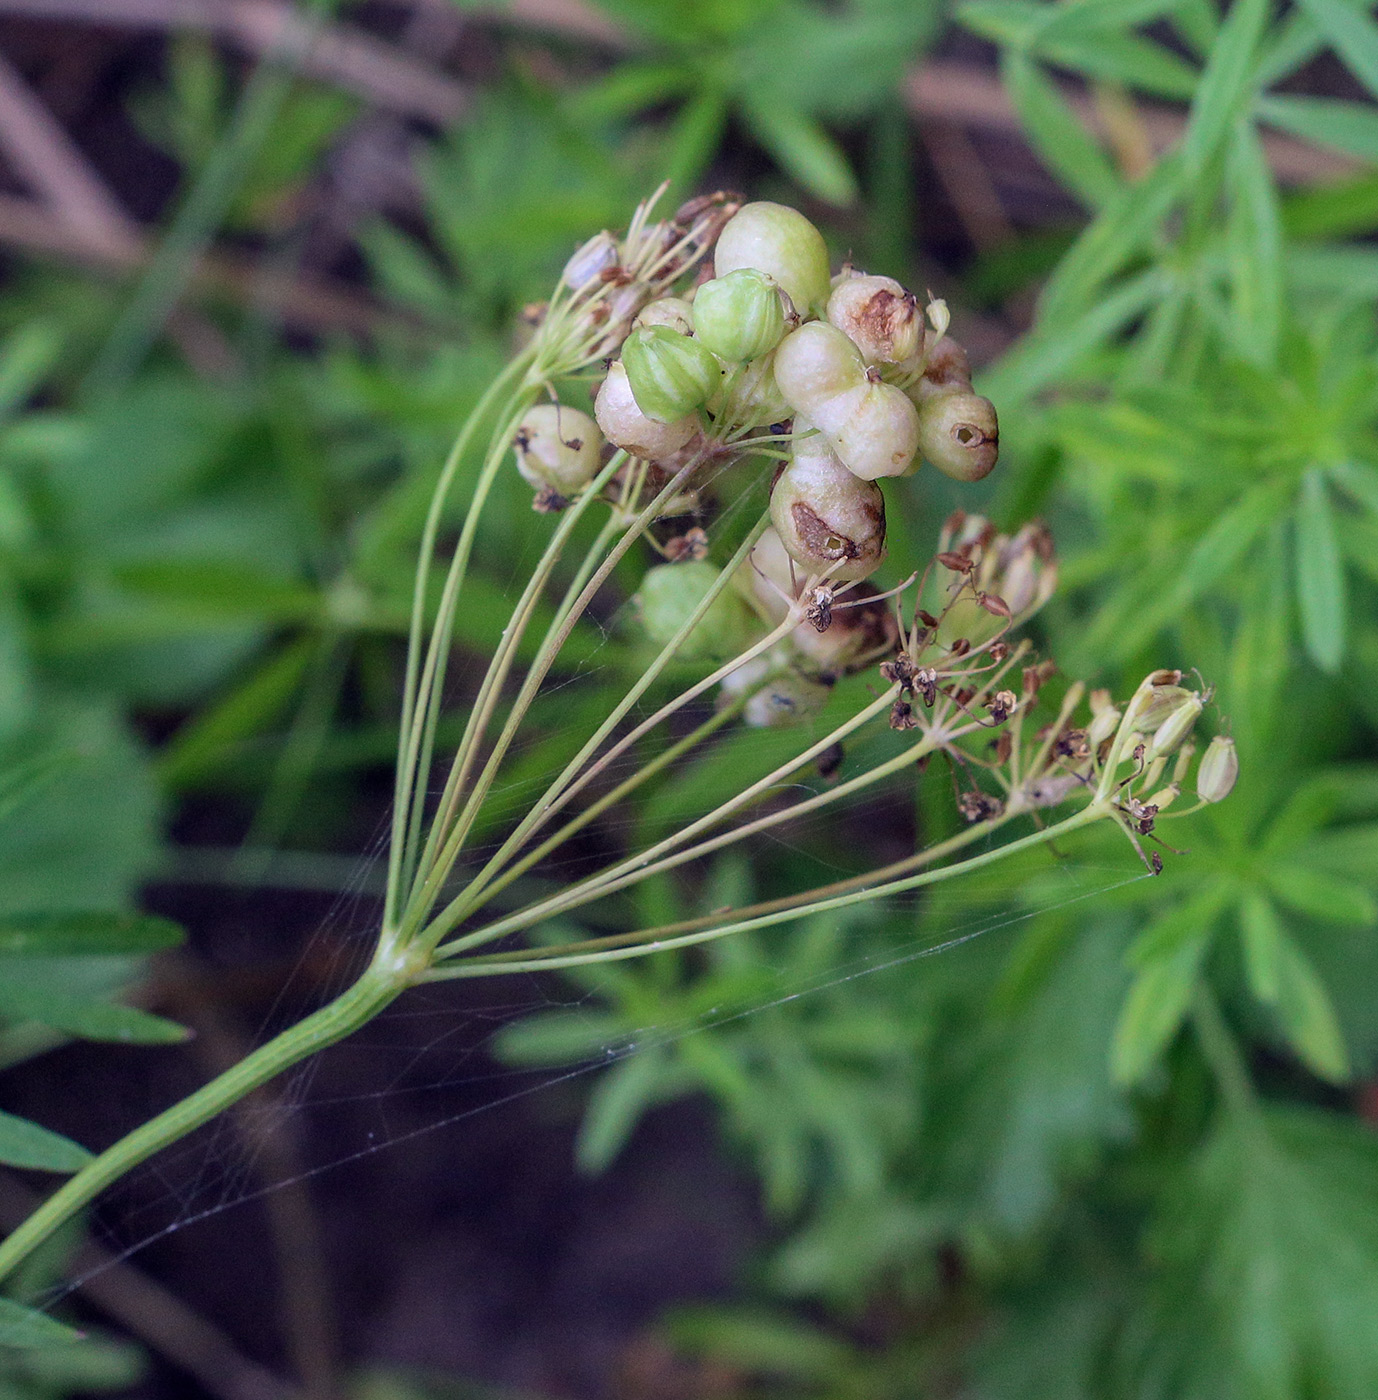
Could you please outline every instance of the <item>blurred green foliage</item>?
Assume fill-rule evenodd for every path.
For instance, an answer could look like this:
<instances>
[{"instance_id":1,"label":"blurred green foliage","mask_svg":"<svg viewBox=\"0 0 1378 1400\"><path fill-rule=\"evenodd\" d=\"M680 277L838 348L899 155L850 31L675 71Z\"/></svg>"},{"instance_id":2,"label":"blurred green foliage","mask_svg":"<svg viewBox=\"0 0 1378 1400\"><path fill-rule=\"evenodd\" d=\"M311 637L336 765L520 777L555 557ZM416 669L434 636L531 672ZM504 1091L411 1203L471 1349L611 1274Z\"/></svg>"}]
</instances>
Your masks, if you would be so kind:
<instances>
[{"instance_id":1,"label":"blurred green foliage","mask_svg":"<svg viewBox=\"0 0 1378 1400\"><path fill-rule=\"evenodd\" d=\"M1281 13L1259 0L969 0L957 19L997 46L1004 80L1033 149L1085 215L1074 228L1019 233L945 287L959 309L1037 287L1034 323L984 375L1006 442L987 507L1003 528L1042 513L1061 545L1064 588L1040 625L1067 673L1121 689L1155 665L1199 666L1239 744L1241 781L1230 801L1163 830L1182 848L1158 880L1139 879L1122 844L1096 838L918 906L726 940L699 956L614 966L581 983L579 1004L509 1025L497 1050L525 1066L614 1060L592 1087L578 1142L581 1167L606 1167L653 1105L689 1093L713 1097L727 1138L758 1176L775 1239L736 1302L669 1320L675 1346L728 1364L752 1396L1188 1397L1365 1400L1378 1392L1378 1141L1357 1115L1355 1088L1378 1073L1378 422L1378 23L1352 0L1306 0ZM159 1040L178 1030L114 1000L168 929L123 915L159 858L161 821L189 791L233 805L253 846L322 847L342 838L364 774L389 763L413 552L432 482L456 424L505 355L520 307L544 294L570 248L665 177L687 194L720 169L773 167L760 189L846 220L845 240L900 277L933 275L910 226L913 150L895 84L939 28L936 7L886 0L680 4L605 0L631 45L612 59L576 54L565 86L545 84L518 51L455 130L425 143L418 217L369 220L357 233L368 282L388 307L366 343L327 333L303 350L260 303L197 298L237 359L223 382L196 375L165 336L144 353L126 318L140 291L46 266L14 266L0 300L0 1060L9 1063L71 1034ZM200 39L171 45L165 82L131 98L139 128L176 158L186 184L173 211L215 211L189 232L279 239L314 168L358 119L358 105L318 86L285 84L257 126L244 119L255 93ZM790 888L855 859L859 812L842 840L825 826L710 871L703 890L662 879L607 920L669 921ZM507 797L569 756L569 706L602 711L636 652L615 619L577 634L563 665L583 680L544 709ZM459 616L463 646L480 655L499 636L502 602L534 555L526 493L512 477L479 536L477 604ZM37 1348L0 1385L26 1397L123 1384L120 1354L47 1348L29 1313L0 1301L0 1339ZM1134 128L1146 100L1185 104L1185 133L1140 170L1081 124L1066 97L1067 73ZM1280 189L1267 161L1266 130L1296 135L1354 158L1354 176L1304 193ZM771 759L725 745L630 820L650 828ZM921 479L891 493L896 579L931 546L948 494ZM0 1116L0 1161L71 1171L81 1149L19 1120ZM937 771L894 799L928 834L945 829L949 780ZM1308 63L1346 73L1353 100L1307 93ZM1001 928L928 958L921 951L997 923ZM89 370L118 362L119 393Z\"/></svg>"}]
</instances>

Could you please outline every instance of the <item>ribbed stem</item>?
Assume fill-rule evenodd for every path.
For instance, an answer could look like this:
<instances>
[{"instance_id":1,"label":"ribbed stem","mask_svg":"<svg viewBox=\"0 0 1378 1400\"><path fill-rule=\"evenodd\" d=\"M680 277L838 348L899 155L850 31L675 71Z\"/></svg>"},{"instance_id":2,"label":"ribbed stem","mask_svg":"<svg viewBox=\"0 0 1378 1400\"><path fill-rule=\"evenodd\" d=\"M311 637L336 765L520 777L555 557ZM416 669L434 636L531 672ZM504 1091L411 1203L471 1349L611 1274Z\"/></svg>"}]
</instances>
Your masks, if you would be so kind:
<instances>
[{"instance_id":1,"label":"ribbed stem","mask_svg":"<svg viewBox=\"0 0 1378 1400\"><path fill-rule=\"evenodd\" d=\"M76 1173L0 1244L0 1280L7 1276L32 1252L115 1181L165 1147L188 1134L287 1069L352 1033L379 1013L415 979L409 974L390 972L374 964L347 992L269 1041L215 1079L119 1140Z\"/></svg>"}]
</instances>

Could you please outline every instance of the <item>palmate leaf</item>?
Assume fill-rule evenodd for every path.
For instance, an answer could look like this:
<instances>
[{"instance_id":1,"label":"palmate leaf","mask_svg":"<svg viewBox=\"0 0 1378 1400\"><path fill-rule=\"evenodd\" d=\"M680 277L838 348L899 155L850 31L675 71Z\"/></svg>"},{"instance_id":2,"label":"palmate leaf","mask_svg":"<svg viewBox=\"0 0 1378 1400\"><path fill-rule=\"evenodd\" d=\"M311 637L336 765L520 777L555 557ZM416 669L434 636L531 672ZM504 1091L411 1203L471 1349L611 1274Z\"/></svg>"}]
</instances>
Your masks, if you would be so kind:
<instances>
[{"instance_id":1,"label":"palmate leaf","mask_svg":"<svg viewBox=\"0 0 1378 1400\"><path fill-rule=\"evenodd\" d=\"M1224 1364L1213 1369L1229 1379L1218 1400L1290 1400L1303 1394L1316 1400L1370 1400L1378 1391L1378 1250L1378 1138L1355 1121L1310 1111L1242 1109L1223 1115L1187 1174L1171 1176L1164 1192L1153 1248L1168 1262L1161 1279L1163 1349L1198 1353L1183 1358L1191 1371L1212 1352Z\"/></svg>"}]
</instances>

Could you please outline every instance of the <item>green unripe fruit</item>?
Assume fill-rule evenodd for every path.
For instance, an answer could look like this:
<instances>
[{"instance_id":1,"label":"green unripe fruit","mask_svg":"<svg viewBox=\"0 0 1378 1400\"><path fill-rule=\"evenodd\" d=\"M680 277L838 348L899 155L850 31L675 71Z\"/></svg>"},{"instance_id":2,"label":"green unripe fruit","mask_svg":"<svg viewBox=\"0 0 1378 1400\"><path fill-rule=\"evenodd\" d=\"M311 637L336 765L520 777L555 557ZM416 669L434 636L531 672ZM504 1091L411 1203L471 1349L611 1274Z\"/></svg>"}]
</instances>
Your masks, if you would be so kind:
<instances>
[{"instance_id":1,"label":"green unripe fruit","mask_svg":"<svg viewBox=\"0 0 1378 1400\"><path fill-rule=\"evenodd\" d=\"M670 456L687 445L698 430L698 421L692 414L667 424L648 417L641 409L633 396L626 368L621 361L613 361L595 402L595 414L598 425L609 441L638 458L656 460Z\"/></svg>"},{"instance_id":2,"label":"green unripe fruit","mask_svg":"<svg viewBox=\"0 0 1378 1400\"><path fill-rule=\"evenodd\" d=\"M767 728L784 728L806 723L821 713L829 697L830 687L793 672L784 672L770 679L748 699L743 711L743 721L748 727Z\"/></svg>"},{"instance_id":3,"label":"green unripe fruit","mask_svg":"<svg viewBox=\"0 0 1378 1400\"><path fill-rule=\"evenodd\" d=\"M818 437L796 443L794 459L773 485L770 504L771 520L788 554L794 559L802 578L824 574L831 583L867 578L885 560L885 501L878 487L852 474Z\"/></svg>"},{"instance_id":4,"label":"green unripe fruit","mask_svg":"<svg viewBox=\"0 0 1378 1400\"><path fill-rule=\"evenodd\" d=\"M1227 736L1219 735L1212 740L1200 762L1197 775L1197 796L1204 802L1213 803L1221 801L1232 791L1238 776L1238 759L1234 741Z\"/></svg>"},{"instance_id":5,"label":"green unripe fruit","mask_svg":"<svg viewBox=\"0 0 1378 1400\"><path fill-rule=\"evenodd\" d=\"M660 647L668 644L718 580L719 568L703 560L655 566L647 572L633 601L649 639ZM728 587L713 600L708 610L677 649L676 656L685 660L714 660L732 656L748 647L761 631L760 623L744 599Z\"/></svg>"},{"instance_id":6,"label":"green unripe fruit","mask_svg":"<svg viewBox=\"0 0 1378 1400\"><path fill-rule=\"evenodd\" d=\"M599 468L603 438L594 420L579 410L556 404L542 404L531 407L523 417L513 438L518 470L524 479L536 489L549 488L565 496L574 495L592 480Z\"/></svg>"},{"instance_id":7,"label":"green unripe fruit","mask_svg":"<svg viewBox=\"0 0 1378 1400\"><path fill-rule=\"evenodd\" d=\"M715 248L714 267L717 278L742 268L755 269L772 277L790 298L796 311L805 315L826 304L830 290L829 257L822 235L802 213L783 205L764 201L745 204L722 229Z\"/></svg>"},{"instance_id":8,"label":"green unripe fruit","mask_svg":"<svg viewBox=\"0 0 1378 1400\"><path fill-rule=\"evenodd\" d=\"M697 337L714 354L729 362L751 362L774 349L785 332L785 314L777 286L769 276L753 268L741 268L700 285L696 293L693 308Z\"/></svg>"},{"instance_id":9,"label":"green unripe fruit","mask_svg":"<svg viewBox=\"0 0 1378 1400\"><path fill-rule=\"evenodd\" d=\"M663 326L685 335L691 335L694 330L694 309L688 301L680 297L671 296L652 301L640 310L633 320L633 329L657 326Z\"/></svg>"},{"instance_id":10,"label":"green unripe fruit","mask_svg":"<svg viewBox=\"0 0 1378 1400\"><path fill-rule=\"evenodd\" d=\"M960 390L924 399L919 408L919 442L923 456L943 473L956 480L970 482L982 479L994 468L998 455L998 424L994 407L989 400L968 391Z\"/></svg>"},{"instance_id":11,"label":"green unripe fruit","mask_svg":"<svg viewBox=\"0 0 1378 1400\"><path fill-rule=\"evenodd\" d=\"M634 399L643 413L662 424L674 422L704 405L721 382L722 369L712 352L696 340L663 326L650 326L633 331L622 346L622 357Z\"/></svg>"}]
</instances>

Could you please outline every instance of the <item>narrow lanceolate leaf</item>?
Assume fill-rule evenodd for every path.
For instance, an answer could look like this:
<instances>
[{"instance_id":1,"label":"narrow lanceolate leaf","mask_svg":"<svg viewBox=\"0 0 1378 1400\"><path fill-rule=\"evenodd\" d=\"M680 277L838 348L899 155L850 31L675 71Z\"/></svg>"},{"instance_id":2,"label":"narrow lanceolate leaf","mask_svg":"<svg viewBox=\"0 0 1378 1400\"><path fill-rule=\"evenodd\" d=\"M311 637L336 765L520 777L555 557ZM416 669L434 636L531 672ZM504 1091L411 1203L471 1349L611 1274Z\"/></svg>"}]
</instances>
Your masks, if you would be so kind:
<instances>
[{"instance_id":1,"label":"narrow lanceolate leaf","mask_svg":"<svg viewBox=\"0 0 1378 1400\"><path fill-rule=\"evenodd\" d=\"M1078 239L1044 289L1040 307L1042 330L1064 332L1070 322L1087 307L1098 308L1108 300L1102 289L1105 282L1123 270L1140 254L1182 191L1185 178L1183 163L1174 155L1167 155L1141 180L1110 200Z\"/></svg>"},{"instance_id":2,"label":"narrow lanceolate leaf","mask_svg":"<svg viewBox=\"0 0 1378 1400\"><path fill-rule=\"evenodd\" d=\"M1008 51L1001 70L1012 101L1040 160L1091 209L1100 207L1123 186L1106 155L1071 110L1055 84L1040 67L1021 51Z\"/></svg>"},{"instance_id":3,"label":"narrow lanceolate leaf","mask_svg":"<svg viewBox=\"0 0 1378 1400\"><path fill-rule=\"evenodd\" d=\"M0 1297L0 1345L15 1348L39 1348L80 1341L82 1334L39 1311L22 1305L10 1299Z\"/></svg>"},{"instance_id":4,"label":"narrow lanceolate leaf","mask_svg":"<svg viewBox=\"0 0 1378 1400\"><path fill-rule=\"evenodd\" d=\"M1112 1039L1111 1068L1114 1079L1127 1087L1141 1080L1158 1056L1176 1034L1191 1003L1208 939L1204 931L1166 956L1155 959L1140 970L1128 994Z\"/></svg>"},{"instance_id":5,"label":"narrow lanceolate leaf","mask_svg":"<svg viewBox=\"0 0 1378 1400\"><path fill-rule=\"evenodd\" d=\"M1262 367L1271 366L1276 358L1283 299L1282 239L1277 192L1269 166L1252 126L1241 122L1235 129L1230 142L1227 178L1231 201L1227 230L1227 244L1234 331L1237 347L1246 359Z\"/></svg>"},{"instance_id":6,"label":"narrow lanceolate leaf","mask_svg":"<svg viewBox=\"0 0 1378 1400\"><path fill-rule=\"evenodd\" d=\"M1351 1076L1349 1060L1331 998L1310 961L1292 938L1284 935L1278 943L1276 969L1278 982L1277 1011L1284 1033L1301 1060L1318 1076L1333 1082L1343 1082Z\"/></svg>"},{"instance_id":7,"label":"narrow lanceolate leaf","mask_svg":"<svg viewBox=\"0 0 1378 1400\"><path fill-rule=\"evenodd\" d=\"M1318 25L1345 64L1374 96L1378 96L1378 29L1366 5L1356 6L1349 0L1301 0L1302 7Z\"/></svg>"},{"instance_id":8,"label":"narrow lanceolate leaf","mask_svg":"<svg viewBox=\"0 0 1378 1400\"><path fill-rule=\"evenodd\" d=\"M1270 124L1310 142L1339 150L1372 164L1378 164L1378 111L1358 102L1290 95L1269 96L1259 100L1256 109L1259 116Z\"/></svg>"},{"instance_id":9,"label":"narrow lanceolate leaf","mask_svg":"<svg viewBox=\"0 0 1378 1400\"><path fill-rule=\"evenodd\" d=\"M17 1116L0 1111L0 1162L17 1167L66 1173L77 1171L91 1159L91 1154L70 1139Z\"/></svg>"},{"instance_id":10,"label":"narrow lanceolate leaf","mask_svg":"<svg viewBox=\"0 0 1378 1400\"><path fill-rule=\"evenodd\" d=\"M743 104L744 114L755 135L788 173L821 199L840 207L854 204L858 193L855 178L844 154L830 135L810 116L796 108L745 98Z\"/></svg>"},{"instance_id":11,"label":"narrow lanceolate leaf","mask_svg":"<svg viewBox=\"0 0 1378 1400\"><path fill-rule=\"evenodd\" d=\"M1344 461L1333 465L1329 471L1330 478L1356 502L1374 515L1378 517L1378 470L1366 463Z\"/></svg>"},{"instance_id":12,"label":"narrow lanceolate leaf","mask_svg":"<svg viewBox=\"0 0 1378 1400\"><path fill-rule=\"evenodd\" d=\"M1303 916L1343 926L1369 926L1378 921L1378 903L1364 886L1307 865L1270 863L1266 873L1269 887L1280 901Z\"/></svg>"},{"instance_id":13,"label":"narrow lanceolate leaf","mask_svg":"<svg viewBox=\"0 0 1378 1400\"><path fill-rule=\"evenodd\" d=\"M84 911L68 914L49 914L0 918L0 956L77 956L148 953L178 946L185 940L184 930L170 920L151 915Z\"/></svg>"},{"instance_id":14,"label":"narrow lanceolate leaf","mask_svg":"<svg viewBox=\"0 0 1378 1400\"><path fill-rule=\"evenodd\" d=\"M84 1000L21 983L7 970L6 979L0 982L0 1016L14 1021L33 1021L68 1034L91 1040L132 1043L174 1043L187 1039L189 1032L176 1023L134 1008L110 1003Z\"/></svg>"},{"instance_id":15,"label":"narrow lanceolate leaf","mask_svg":"<svg viewBox=\"0 0 1378 1400\"><path fill-rule=\"evenodd\" d=\"M1306 650L1314 662L1327 673L1337 671L1343 658L1346 624L1345 586L1332 510L1321 471L1313 468L1306 473L1298 500L1296 518L1298 604Z\"/></svg>"},{"instance_id":16,"label":"narrow lanceolate leaf","mask_svg":"<svg viewBox=\"0 0 1378 1400\"><path fill-rule=\"evenodd\" d=\"M1243 108L1251 92L1255 58L1269 14L1269 0L1235 0L1225 19L1198 86L1183 147L1188 168L1195 174L1215 155L1236 117Z\"/></svg>"},{"instance_id":17,"label":"narrow lanceolate leaf","mask_svg":"<svg viewBox=\"0 0 1378 1400\"><path fill-rule=\"evenodd\" d=\"M1378 1311L1378 1136L1354 1116L1268 1108L1250 1116L1221 1115L1191 1167L1165 1180L1151 1257L1162 1261L1163 1336L1192 1337L1187 1387L1144 1388L1140 1393L1280 1400L1323 1395L1329 1400L1368 1400L1378 1394L1378 1348L1373 1345L1373 1320ZM1207 1366L1218 1384L1190 1385Z\"/></svg>"},{"instance_id":18,"label":"narrow lanceolate leaf","mask_svg":"<svg viewBox=\"0 0 1378 1400\"><path fill-rule=\"evenodd\" d=\"M1280 945L1286 936L1276 910L1268 898L1255 890L1249 890L1240 902L1239 919L1245 957L1245 966L1250 988L1259 1000L1272 1005L1278 1000L1280 979L1278 967Z\"/></svg>"}]
</instances>

